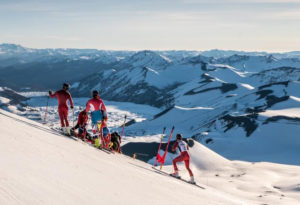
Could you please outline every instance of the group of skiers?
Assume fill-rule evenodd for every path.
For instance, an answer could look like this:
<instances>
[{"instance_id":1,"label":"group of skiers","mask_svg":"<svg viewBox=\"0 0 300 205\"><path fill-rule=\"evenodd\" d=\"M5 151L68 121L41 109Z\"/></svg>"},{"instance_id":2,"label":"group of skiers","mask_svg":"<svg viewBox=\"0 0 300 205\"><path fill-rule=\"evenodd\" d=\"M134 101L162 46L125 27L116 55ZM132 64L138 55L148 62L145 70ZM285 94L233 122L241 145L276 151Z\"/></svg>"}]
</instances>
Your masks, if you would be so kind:
<instances>
[{"instance_id":1,"label":"group of skiers","mask_svg":"<svg viewBox=\"0 0 300 205\"><path fill-rule=\"evenodd\" d=\"M71 95L69 91L70 85L64 82L62 89L54 93L50 90L48 95L52 98L58 98L58 114L59 114L62 131L66 134L71 134L71 132L76 136L84 140L87 140L96 145L96 147L100 147L99 134L101 138L101 147L107 149L115 150L120 152L120 135L116 132L111 133L107 127L107 121L108 117L105 105L103 101L100 97L99 93L96 89L92 93L92 98L86 103L86 108L82 110L79 114L77 123L74 127L70 128L68 118L68 105L67 101L69 101L71 110L72 109L73 111L74 105ZM188 152L188 146L183 140L182 134L176 134L176 141L172 147L172 151L179 149L180 155L173 160L174 173L170 175L175 177L179 177L178 173L177 162L184 162L190 176L190 182L195 184L193 174L189 166L190 162L190 156ZM93 135L91 135L87 132L88 116L89 111L91 114L91 119ZM76 132L77 128L79 130Z\"/></svg>"},{"instance_id":2,"label":"group of skiers","mask_svg":"<svg viewBox=\"0 0 300 205\"><path fill-rule=\"evenodd\" d=\"M70 128L68 118L68 102L69 100L71 110L74 108L74 104L71 95L69 91L70 85L64 82L62 89L54 93L50 90L48 95L52 98L58 98L58 112L60 120L62 130L65 134L69 135L73 134L81 139L89 141L99 148L100 144L99 135L101 139L101 143L102 148L109 149L114 149L119 151L120 140L120 136L116 132L112 133L113 137L112 138L107 125L107 113L106 108L104 103L100 97L99 92L95 90L92 93L92 98L87 102L86 107L79 113L77 123L74 127ZM93 135L90 135L87 131L88 120L89 118L88 113L91 112L91 118Z\"/></svg>"}]
</instances>

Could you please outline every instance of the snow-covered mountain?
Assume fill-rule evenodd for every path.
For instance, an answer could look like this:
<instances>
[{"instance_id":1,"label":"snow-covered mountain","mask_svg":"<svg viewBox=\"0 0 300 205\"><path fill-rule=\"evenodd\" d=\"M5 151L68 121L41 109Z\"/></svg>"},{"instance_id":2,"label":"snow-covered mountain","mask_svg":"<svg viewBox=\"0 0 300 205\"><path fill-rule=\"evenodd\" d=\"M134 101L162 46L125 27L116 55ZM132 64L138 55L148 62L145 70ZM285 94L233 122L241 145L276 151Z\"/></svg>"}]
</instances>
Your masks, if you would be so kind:
<instances>
[{"instance_id":1,"label":"snow-covered mountain","mask_svg":"<svg viewBox=\"0 0 300 205\"><path fill-rule=\"evenodd\" d=\"M48 64L41 73L45 77L40 77L36 71L41 70L39 66L34 67L29 64L22 64L22 70L20 64L12 69L4 68L0 69L1 78L13 82L22 83L27 87L44 84L43 88L56 85L59 89L63 79L73 82L71 92L73 96L82 97L89 97L92 90L97 89L105 100L130 102L154 106L160 109L161 113L153 113L154 117L131 125L127 129L127 135L138 136L160 133L163 126L175 127L187 137L191 136L214 150L230 159L240 159L252 161L267 161L296 164L300 164L295 155L299 154L300 143L297 137L299 131L300 116L299 112L300 102L300 60L296 57L297 51L291 58L288 54L280 56L268 53L236 53L230 56L205 55L190 51L147 51L132 52L108 63L99 63L97 59L74 60ZM291 147L291 152L283 152L287 147ZM15 70L21 71L14 77ZM59 79L57 72L63 72ZM275 149L268 149L269 143ZM283 142L281 136L286 136L289 133ZM23 53L22 48L15 48ZM38 78L32 79L35 74Z\"/></svg>"},{"instance_id":2,"label":"snow-covered mountain","mask_svg":"<svg viewBox=\"0 0 300 205\"><path fill-rule=\"evenodd\" d=\"M208 77L212 80L223 84L225 90L234 83L244 87L253 84L254 88L273 82L272 76L278 76L284 72L293 69L296 75L292 77L286 73L282 75L289 78L298 79L297 71L300 66L300 60L296 58L287 58L277 59L271 55L263 56L245 56L235 55L225 58L206 57L201 55L186 57L181 62L171 60L173 59L152 51L141 51L132 56L110 66L110 68L91 75L76 83L76 87L71 91L77 96L89 96L92 89L96 89L100 90L102 96L107 99L121 101L129 101L137 103L145 103L159 107L163 106L168 107L173 106L178 87L182 85L179 89L189 86L196 86L194 83L200 80L206 82ZM255 76L264 75L265 82L255 82ZM268 72L269 76L263 74L272 69L272 71Z\"/></svg>"},{"instance_id":3,"label":"snow-covered mountain","mask_svg":"<svg viewBox=\"0 0 300 205\"><path fill-rule=\"evenodd\" d=\"M26 90L44 91L50 88L55 89L59 88L64 81L71 83L81 82L89 76L99 75L107 70L115 70L117 71L129 69L140 68L153 73L171 67L181 67L198 66L204 69L207 63L229 65L246 72L257 72L268 69L285 66L294 67L299 67L299 56L297 51L285 53L278 55L273 53L257 52L221 51L222 50L203 51L142 51L138 52L134 51L115 51L91 49L38 49L26 48L19 45L11 44L0 44L0 86L5 86L10 87L16 90ZM159 79L158 81L162 82L166 80L168 85L176 75L173 75L168 78ZM150 88L159 93L166 91L159 91L155 88ZM220 55L219 53L228 53L228 55ZM177 83L171 82L171 87ZM173 80L178 82L178 77ZM159 84L157 89L162 89ZM32 76L36 76L33 81ZM94 83L90 86L96 86ZM144 88L145 85L139 85ZM123 95L122 99L127 97ZM179 83L183 81L179 80Z\"/></svg>"},{"instance_id":4,"label":"snow-covered mountain","mask_svg":"<svg viewBox=\"0 0 300 205\"><path fill-rule=\"evenodd\" d=\"M283 163L300 164L296 157L299 153L300 142L297 136L300 130L300 95L298 91L300 87L300 70L299 59L276 59L271 56L239 56L235 55L224 60L199 56L188 58L181 64L170 62L161 67L152 63L144 67L139 63L137 67L129 63L121 69L124 64L119 62L118 69L109 74L110 80L106 82L94 84L92 80L88 79L80 82L80 87L84 93L88 88L99 89L103 98L115 97L110 100L128 100L138 103L145 103L160 107L165 107L165 110L158 114L152 119L131 125L126 132L133 136L138 136L148 133L159 133L163 124L169 127L174 126L187 137L192 136L217 152L231 159L240 159L252 161L269 161ZM104 74L100 78L95 76L95 83L99 79L106 79ZM282 139L291 129L292 131L283 142ZM291 143L290 152L284 152ZM150 89L155 89L155 94L149 93ZM268 144L275 148L269 150ZM85 82L89 82L89 86L85 86ZM113 83L114 89L109 88ZM289 114L294 111L294 115Z\"/></svg>"},{"instance_id":5,"label":"snow-covered mountain","mask_svg":"<svg viewBox=\"0 0 300 205\"><path fill-rule=\"evenodd\" d=\"M203 55L209 57L221 58L228 57L235 55L239 55L254 56L263 56L272 55L276 57L277 58L299 58L300 56L300 52L298 51L285 52L281 53L275 52L277 53L259 52L250 52L244 51L226 50L213 49L211 50L200 52Z\"/></svg>"},{"instance_id":6,"label":"snow-covered mountain","mask_svg":"<svg viewBox=\"0 0 300 205\"><path fill-rule=\"evenodd\" d=\"M56 89L60 87L63 82L68 82L72 83L101 70L105 69L109 64L114 63L129 56L135 52L127 51L111 51L91 49L36 49L26 48L19 45L9 44L0 44L0 86L7 86L17 90L46 90L50 88Z\"/></svg>"},{"instance_id":7,"label":"snow-covered mountain","mask_svg":"<svg viewBox=\"0 0 300 205\"><path fill-rule=\"evenodd\" d=\"M128 128L132 135L139 135L147 130L148 132L157 133L161 130L161 125L174 126L187 137L192 136L217 152L231 159L240 159L252 161L270 161L283 163L300 164L296 157L299 153L300 142L298 136L300 126L300 94L299 69L285 67L267 70L249 76L241 74L231 67L217 67L207 72L197 79L179 86L171 92L174 94L174 104L162 112L158 114L151 120L146 121L133 125ZM285 152L287 148L291 152Z\"/></svg>"},{"instance_id":8,"label":"snow-covered mountain","mask_svg":"<svg viewBox=\"0 0 300 205\"><path fill-rule=\"evenodd\" d=\"M108 64L117 61L133 54L133 51L111 51L107 50L87 49L35 49L23 47L19 45L11 44L0 44L0 63L1 61L0 67L10 66L21 63L44 62L58 62L64 60L76 61L77 60L94 60L101 63Z\"/></svg>"},{"instance_id":9,"label":"snow-covered mountain","mask_svg":"<svg viewBox=\"0 0 300 205\"><path fill-rule=\"evenodd\" d=\"M14 110L23 110L23 107L25 106L24 102L29 99L19 94L13 90L6 87L0 87L0 108L11 111Z\"/></svg>"},{"instance_id":10,"label":"snow-covered mountain","mask_svg":"<svg viewBox=\"0 0 300 205\"><path fill-rule=\"evenodd\" d=\"M286 66L295 67L299 68L300 66L300 59L298 58L276 58L272 55L258 56L236 55L233 55L233 56L218 59L216 62L222 64L229 65L238 69L242 71L253 72L259 72L268 69L276 68Z\"/></svg>"}]
</instances>

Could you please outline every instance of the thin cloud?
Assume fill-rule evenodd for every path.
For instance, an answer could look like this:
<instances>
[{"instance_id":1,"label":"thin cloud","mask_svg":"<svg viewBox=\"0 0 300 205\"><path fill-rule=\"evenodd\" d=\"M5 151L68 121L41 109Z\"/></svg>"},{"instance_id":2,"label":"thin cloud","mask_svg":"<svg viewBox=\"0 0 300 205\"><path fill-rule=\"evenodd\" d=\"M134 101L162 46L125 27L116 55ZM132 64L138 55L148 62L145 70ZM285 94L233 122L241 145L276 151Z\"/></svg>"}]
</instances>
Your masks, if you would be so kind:
<instances>
[{"instance_id":1,"label":"thin cloud","mask_svg":"<svg viewBox=\"0 0 300 205\"><path fill-rule=\"evenodd\" d=\"M53 35L49 35L44 37L46 39L58 40L63 41L77 41L81 40L80 38L76 37L71 37L59 36Z\"/></svg>"},{"instance_id":2,"label":"thin cloud","mask_svg":"<svg viewBox=\"0 0 300 205\"><path fill-rule=\"evenodd\" d=\"M52 12L61 11L61 10L54 6L49 5L45 4L38 3L32 4L20 2L18 3L13 3L1 4L0 2L0 10L3 11L21 12Z\"/></svg>"},{"instance_id":3,"label":"thin cloud","mask_svg":"<svg viewBox=\"0 0 300 205\"><path fill-rule=\"evenodd\" d=\"M274 18L288 20L300 20L300 8L299 10L295 10L285 11L274 14Z\"/></svg>"}]
</instances>

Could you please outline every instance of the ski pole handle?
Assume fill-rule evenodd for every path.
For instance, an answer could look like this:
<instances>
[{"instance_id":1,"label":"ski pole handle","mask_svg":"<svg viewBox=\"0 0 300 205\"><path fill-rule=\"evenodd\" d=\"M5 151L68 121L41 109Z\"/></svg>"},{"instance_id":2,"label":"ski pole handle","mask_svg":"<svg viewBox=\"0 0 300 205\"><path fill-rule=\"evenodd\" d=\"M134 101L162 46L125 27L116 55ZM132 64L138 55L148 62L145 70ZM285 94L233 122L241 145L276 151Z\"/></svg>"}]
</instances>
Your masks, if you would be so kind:
<instances>
[{"instance_id":1,"label":"ski pole handle","mask_svg":"<svg viewBox=\"0 0 300 205\"><path fill-rule=\"evenodd\" d=\"M166 127L163 128L163 132L161 138L162 139L166 136L164 135L165 133Z\"/></svg>"}]
</instances>

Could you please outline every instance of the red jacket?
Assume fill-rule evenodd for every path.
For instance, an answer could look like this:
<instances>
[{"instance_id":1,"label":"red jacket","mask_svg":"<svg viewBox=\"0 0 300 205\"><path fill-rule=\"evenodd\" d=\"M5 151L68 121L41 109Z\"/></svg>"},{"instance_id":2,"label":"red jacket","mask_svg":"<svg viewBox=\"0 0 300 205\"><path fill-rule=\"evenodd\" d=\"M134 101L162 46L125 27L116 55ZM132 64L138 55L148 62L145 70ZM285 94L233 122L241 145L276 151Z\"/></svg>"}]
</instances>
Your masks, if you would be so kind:
<instances>
[{"instance_id":1,"label":"red jacket","mask_svg":"<svg viewBox=\"0 0 300 205\"><path fill-rule=\"evenodd\" d=\"M85 125L83 124L87 123L88 119L88 114L86 112L82 111L81 111L78 117L78 123L77 121L78 125Z\"/></svg>"},{"instance_id":2,"label":"red jacket","mask_svg":"<svg viewBox=\"0 0 300 205\"><path fill-rule=\"evenodd\" d=\"M175 149L178 148L181 154L185 152L188 153L187 150L189 149L185 142L182 140L177 140L174 144L172 148L172 152L173 151L177 150Z\"/></svg>"},{"instance_id":3,"label":"red jacket","mask_svg":"<svg viewBox=\"0 0 300 205\"><path fill-rule=\"evenodd\" d=\"M60 91L56 91L54 94L50 94L51 99L52 98L57 97L58 101L58 108L61 109L63 108L68 109L67 100L71 101L70 102L71 108L74 106L73 103L73 101L71 95L68 91L64 90L58 90Z\"/></svg>"},{"instance_id":4,"label":"red jacket","mask_svg":"<svg viewBox=\"0 0 300 205\"><path fill-rule=\"evenodd\" d=\"M86 112L88 113L90 110L91 112L101 110L99 111L103 110L103 111L106 115L106 108L103 101L99 98L93 98L89 100L86 105ZM105 120L107 120L107 114L105 117Z\"/></svg>"}]
</instances>

